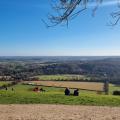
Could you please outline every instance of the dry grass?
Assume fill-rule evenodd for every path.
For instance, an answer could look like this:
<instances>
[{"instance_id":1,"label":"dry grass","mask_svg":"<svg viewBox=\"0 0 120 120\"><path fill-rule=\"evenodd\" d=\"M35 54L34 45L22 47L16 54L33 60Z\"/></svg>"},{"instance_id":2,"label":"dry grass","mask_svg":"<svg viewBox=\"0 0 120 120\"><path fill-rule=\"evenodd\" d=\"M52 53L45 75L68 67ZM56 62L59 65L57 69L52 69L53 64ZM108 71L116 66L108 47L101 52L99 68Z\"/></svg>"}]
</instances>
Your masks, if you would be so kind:
<instances>
[{"instance_id":1,"label":"dry grass","mask_svg":"<svg viewBox=\"0 0 120 120\"><path fill-rule=\"evenodd\" d=\"M60 81L32 81L29 83L34 83L38 85L49 86L57 87L61 87L76 88L81 89L92 90L99 91L103 91L104 85L104 83L90 82L74 82Z\"/></svg>"}]
</instances>

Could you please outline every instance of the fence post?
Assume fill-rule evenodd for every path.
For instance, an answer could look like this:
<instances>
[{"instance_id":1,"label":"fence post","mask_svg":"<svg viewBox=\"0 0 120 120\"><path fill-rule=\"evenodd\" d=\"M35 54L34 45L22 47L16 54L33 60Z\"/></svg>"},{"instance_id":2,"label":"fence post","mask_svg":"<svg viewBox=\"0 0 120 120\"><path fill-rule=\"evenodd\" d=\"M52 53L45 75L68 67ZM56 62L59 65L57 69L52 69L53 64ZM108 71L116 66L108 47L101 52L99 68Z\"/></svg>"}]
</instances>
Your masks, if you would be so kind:
<instances>
[{"instance_id":1,"label":"fence post","mask_svg":"<svg viewBox=\"0 0 120 120\"><path fill-rule=\"evenodd\" d=\"M104 86L104 90L106 95L109 95L109 80L107 80L109 79L105 80Z\"/></svg>"}]
</instances>

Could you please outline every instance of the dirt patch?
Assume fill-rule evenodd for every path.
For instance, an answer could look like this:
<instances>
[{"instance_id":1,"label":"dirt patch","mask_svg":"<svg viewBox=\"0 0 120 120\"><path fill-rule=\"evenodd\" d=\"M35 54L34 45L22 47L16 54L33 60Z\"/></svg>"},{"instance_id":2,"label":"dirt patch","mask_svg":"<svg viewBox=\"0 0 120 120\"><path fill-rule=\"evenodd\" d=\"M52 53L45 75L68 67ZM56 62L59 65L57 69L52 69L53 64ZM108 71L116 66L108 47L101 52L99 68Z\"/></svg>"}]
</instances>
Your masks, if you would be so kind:
<instances>
[{"instance_id":1,"label":"dirt patch","mask_svg":"<svg viewBox=\"0 0 120 120\"><path fill-rule=\"evenodd\" d=\"M120 120L120 107L107 107L89 106L84 106L66 105L0 105L0 120Z\"/></svg>"}]
</instances>

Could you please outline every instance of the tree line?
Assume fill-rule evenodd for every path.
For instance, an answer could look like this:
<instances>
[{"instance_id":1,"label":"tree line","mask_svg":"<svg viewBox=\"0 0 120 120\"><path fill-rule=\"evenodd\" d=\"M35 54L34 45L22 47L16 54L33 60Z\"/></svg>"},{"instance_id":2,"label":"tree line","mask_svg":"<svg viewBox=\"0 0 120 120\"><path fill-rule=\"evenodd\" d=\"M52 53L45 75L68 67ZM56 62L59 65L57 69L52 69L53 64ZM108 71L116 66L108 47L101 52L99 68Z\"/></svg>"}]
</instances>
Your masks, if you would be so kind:
<instances>
[{"instance_id":1,"label":"tree line","mask_svg":"<svg viewBox=\"0 0 120 120\"><path fill-rule=\"evenodd\" d=\"M2 63L1 61L0 66L0 80L26 80L32 77L39 75L48 75L65 74L71 74L86 75L90 77L92 78L90 79L95 79L99 80L99 79L103 80L104 79L108 79L113 82L120 82L120 58L119 60L113 59L115 60L109 60L105 59L107 60L100 60L82 61L70 61L52 62L54 63L48 62L43 62L45 63L37 62L37 63L32 61L28 63L26 62L19 62L21 63L14 62L14 64L10 62Z\"/></svg>"}]
</instances>

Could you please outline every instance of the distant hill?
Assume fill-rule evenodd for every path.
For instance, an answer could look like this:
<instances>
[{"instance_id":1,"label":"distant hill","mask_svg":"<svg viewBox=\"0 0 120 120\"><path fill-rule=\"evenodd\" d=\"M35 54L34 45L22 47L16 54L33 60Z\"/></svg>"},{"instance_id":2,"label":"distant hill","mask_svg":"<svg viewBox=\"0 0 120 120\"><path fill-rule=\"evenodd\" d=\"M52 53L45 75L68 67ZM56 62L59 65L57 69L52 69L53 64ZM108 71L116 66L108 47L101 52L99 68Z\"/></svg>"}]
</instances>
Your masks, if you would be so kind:
<instances>
[{"instance_id":1,"label":"distant hill","mask_svg":"<svg viewBox=\"0 0 120 120\"><path fill-rule=\"evenodd\" d=\"M16 78L23 79L28 79L28 77L32 77L37 75L41 75L48 74L46 75L59 74L79 74L86 75L90 77L91 77L91 81L93 79L101 80L105 79L109 79L112 82L116 82L116 83L120 82L120 57L118 56L92 56L94 57L88 56L84 57L80 56L81 57L73 56L75 57L67 56L62 56L56 57L58 56L51 57L48 56L44 57L0 57L0 76L12 76Z\"/></svg>"},{"instance_id":2,"label":"distant hill","mask_svg":"<svg viewBox=\"0 0 120 120\"><path fill-rule=\"evenodd\" d=\"M53 62L57 61L55 62L60 61L82 61L97 60L105 60L103 59L110 60L119 60L120 58L120 56L0 56L0 61L37 61L41 62L39 61L48 62Z\"/></svg>"}]
</instances>

